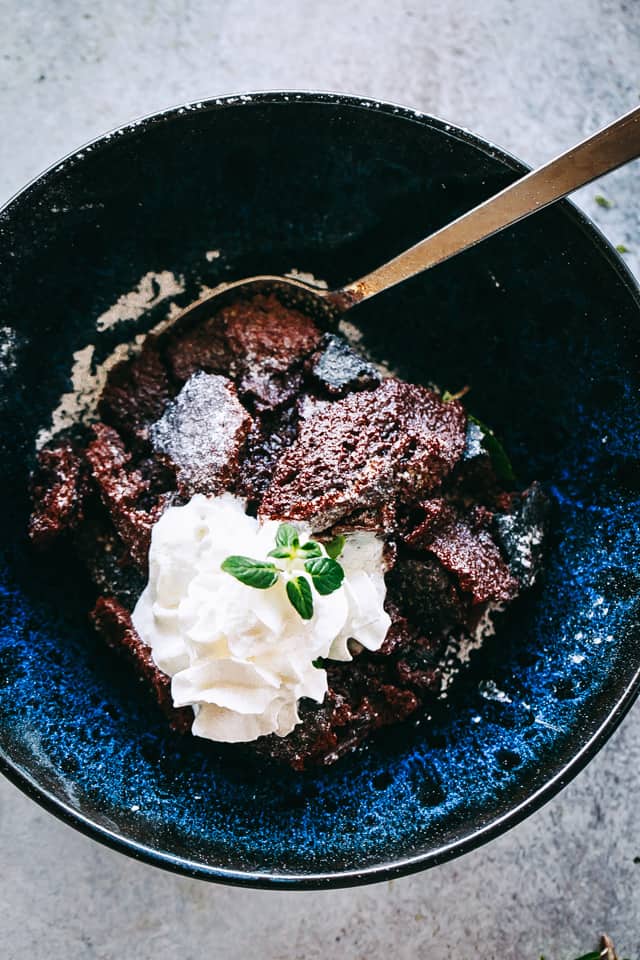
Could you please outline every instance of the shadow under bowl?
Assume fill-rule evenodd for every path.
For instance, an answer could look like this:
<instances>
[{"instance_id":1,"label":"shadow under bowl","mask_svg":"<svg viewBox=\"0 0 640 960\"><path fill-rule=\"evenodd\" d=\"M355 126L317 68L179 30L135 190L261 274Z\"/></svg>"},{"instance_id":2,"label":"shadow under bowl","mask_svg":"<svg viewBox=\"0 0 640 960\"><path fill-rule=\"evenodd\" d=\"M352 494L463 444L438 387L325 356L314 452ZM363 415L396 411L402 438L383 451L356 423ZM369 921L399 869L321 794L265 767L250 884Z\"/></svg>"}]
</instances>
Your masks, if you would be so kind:
<instances>
[{"instance_id":1,"label":"shadow under bowl","mask_svg":"<svg viewBox=\"0 0 640 960\"><path fill-rule=\"evenodd\" d=\"M503 437L521 483L543 480L554 505L544 581L515 608L434 718L390 732L338 764L313 774L246 770L229 749L218 755L207 743L171 735L135 683L94 637L85 620L91 593L73 556L55 562L34 557L26 538L28 472L33 464L35 439L70 386L70 372L99 384L101 366L118 347L165 318L170 300L184 306L206 286L260 272L308 271L334 286L355 278L514 180L526 168L496 147L438 120L388 105L329 95L268 94L206 102L159 114L103 137L44 173L0 212L2 484L6 507L1 538L0 767L28 794L72 825L122 851L170 869L207 879L269 887L336 886L381 879L438 864L500 833L542 804L577 772L610 734L638 692L640 624L640 454L638 366L640 303L636 287L612 248L577 210L565 201L449 262L359 307L349 317L371 352L407 378L456 390L469 383L468 407ZM110 310L122 295L139 288L144 309L129 305Z\"/></svg>"}]
</instances>

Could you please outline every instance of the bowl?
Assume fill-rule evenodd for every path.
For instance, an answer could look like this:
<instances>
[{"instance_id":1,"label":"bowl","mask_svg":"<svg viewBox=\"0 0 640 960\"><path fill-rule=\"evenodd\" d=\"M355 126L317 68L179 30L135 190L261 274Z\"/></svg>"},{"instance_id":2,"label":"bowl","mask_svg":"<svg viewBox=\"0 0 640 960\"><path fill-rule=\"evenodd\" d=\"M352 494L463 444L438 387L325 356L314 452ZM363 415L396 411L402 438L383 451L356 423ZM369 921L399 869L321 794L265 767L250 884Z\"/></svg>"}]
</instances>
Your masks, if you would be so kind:
<instances>
[{"instance_id":1,"label":"bowl","mask_svg":"<svg viewBox=\"0 0 640 960\"><path fill-rule=\"evenodd\" d=\"M552 499L552 528L542 583L517 605L433 716L389 732L334 766L303 775L277 769L258 773L203 741L172 735L136 683L94 636L87 622L91 591L74 556L36 557L27 542L28 480L37 436L89 408L108 366L123 348L208 287L247 275L297 270L338 285L362 274L511 182L527 168L498 148L448 123L390 105L331 95L278 93L204 101L152 116L106 135L51 168L16 196L0 213L2 458L2 634L0 642L0 763L4 774L47 809L97 840L151 863L204 879L267 887L322 887L368 882L436 865L501 833L540 806L573 777L609 736L638 693L640 657L639 294L616 253L586 218L566 201L354 310L348 319L373 354L409 379L455 390L469 383L468 407L503 437L522 485L538 477Z\"/></svg>"}]
</instances>

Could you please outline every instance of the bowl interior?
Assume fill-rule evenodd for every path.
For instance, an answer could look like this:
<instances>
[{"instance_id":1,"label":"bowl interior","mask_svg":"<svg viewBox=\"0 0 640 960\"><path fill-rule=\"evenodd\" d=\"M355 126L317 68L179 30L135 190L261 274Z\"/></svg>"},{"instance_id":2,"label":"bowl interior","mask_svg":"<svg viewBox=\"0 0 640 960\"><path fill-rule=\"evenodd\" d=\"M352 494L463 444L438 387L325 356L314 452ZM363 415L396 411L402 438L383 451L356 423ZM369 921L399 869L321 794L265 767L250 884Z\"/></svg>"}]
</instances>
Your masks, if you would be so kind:
<instances>
[{"instance_id":1,"label":"bowl interior","mask_svg":"<svg viewBox=\"0 0 640 960\"><path fill-rule=\"evenodd\" d=\"M374 355L408 378L456 390L469 383L468 407L503 437L522 485L541 478L553 498L552 533L543 583L516 607L435 717L380 737L371 747L318 774L253 771L205 743L171 735L129 676L93 636L85 621L91 592L73 556L54 562L34 557L26 542L27 482L36 437L69 387L71 366L96 380L112 351L166 317L171 302L185 305L205 286L259 272L307 271L335 286L358 276L513 180L523 168L502 153L442 123L394 108L334 97L267 95L247 100L231 99L170 112L106 137L48 172L0 213L2 481L6 505L2 534L2 632L0 640L0 756L9 775L50 808L96 836L139 855L200 876L255 883L346 883L433 864L513 823L578 769L631 702L637 686L640 608L640 460L637 293L611 249L571 206L563 203L357 309L349 317ZM108 309L138 287L148 306Z\"/></svg>"}]
</instances>

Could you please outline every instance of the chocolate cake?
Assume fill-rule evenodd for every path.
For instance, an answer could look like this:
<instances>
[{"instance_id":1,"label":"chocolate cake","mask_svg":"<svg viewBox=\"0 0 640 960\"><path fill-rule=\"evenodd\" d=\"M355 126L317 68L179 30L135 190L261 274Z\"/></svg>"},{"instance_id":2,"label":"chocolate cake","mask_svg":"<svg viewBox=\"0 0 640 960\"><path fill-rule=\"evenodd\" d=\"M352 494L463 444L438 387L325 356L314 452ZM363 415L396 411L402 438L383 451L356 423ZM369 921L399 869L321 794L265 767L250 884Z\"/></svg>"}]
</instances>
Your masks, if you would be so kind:
<instances>
[{"instance_id":1,"label":"chocolate cake","mask_svg":"<svg viewBox=\"0 0 640 960\"><path fill-rule=\"evenodd\" d=\"M187 502L194 494L216 495L226 490L246 499L248 511L261 518L307 522L320 542L358 530L373 530L386 541L385 607L392 621L382 647L373 653L351 640L351 662L324 661L329 689L323 702L300 701L300 722L290 734L261 736L246 749L297 768L330 763L368 738L376 729L400 722L429 708L443 691L442 669L451 645L476 639L494 610L503 608L532 585L540 568L548 502L538 484L519 492L494 456L495 439L466 413L461 401L381 373L336 333L320 330L309 317L279 302L274 295L261 295L229 305L197 326L176 327L158 337L148 337L138 354L111 369L99 405L100 421L57 437L40 451L32 482L33 507L29 530L34 545L50 551L60 539L69 539L96 586L97 600L91 617L96 629L134 671L176 731L188 732L194 719L190 707L173 707L170 678L159 670L132 623L131 612L146 581L151 529L168 506Z\"/></svg>"}]
</instances>

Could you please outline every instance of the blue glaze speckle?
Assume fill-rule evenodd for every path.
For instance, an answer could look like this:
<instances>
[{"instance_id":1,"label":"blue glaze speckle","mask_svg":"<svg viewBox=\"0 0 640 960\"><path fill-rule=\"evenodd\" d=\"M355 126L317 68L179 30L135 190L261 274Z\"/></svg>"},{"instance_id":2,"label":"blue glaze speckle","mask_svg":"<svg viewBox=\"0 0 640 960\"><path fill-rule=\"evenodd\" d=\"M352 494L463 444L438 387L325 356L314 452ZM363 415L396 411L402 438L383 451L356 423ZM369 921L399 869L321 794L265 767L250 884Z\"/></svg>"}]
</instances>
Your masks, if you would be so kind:
<instances>
[{"instance_id":1,"label":"blue glaze speckle","mask_svg":"<svg viewBox=\"0 0 640 960\"><path fill-rule=\"evenodd\" d=\"M0 576L0 757L10 775L105 839L162 864L205 876L253 883L347 882L436 862L508 824L576 769L603 725L610 729L636 690L640 629L640 406L637 369L638 299L600 240L568 206L520 226L517 245L507 234L353 312L369 349L410 378L452 387L470 383L469 407L503 435L523 483L540 477L552 498L552 528L543 580L509 612L434 716L381 735L371 746L314 775L250 767L232 750L173 735L123 666L104 649L85 623L92 594L72 556L52 562L31 552L25 534L28 505L25 489L36 434L65 388L72 353L98 338L92 325L99 314L149 268L167 268L185 276L185 303L201 284L257 271L283 272L294 264L339 283L335 262L353 277L513 177L518 165L461 133L445 133L438 122L327 97L281 105L269 95L245 105L222 105L153 121L99 144L84 158L45 177L5 211L0 232L0 265L10 279L0 305L21 336L15 371L4 372L3 489L12 506L3 525ZM156 315L100 336L98 355L158 320ZM180 204L167 203L165 188L179 167L185 184ZM134 243L121 232L122 219L134 207L143 225ZM292 155L267 163L274 128ZM63 228L46 211L63 197L72 211ZM201 252L214 245L225 251L225 264L205 262ZM86 219L86 197L107 196L108 202ZM321 153L325 158L322 189L313 166ZM127 178L112 178L118 163L127 163ZM251 190L255 177L263 204L257 209ZM449 189L428 190L445 179Z\"/></svg>"}]
</instances>

